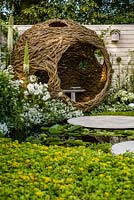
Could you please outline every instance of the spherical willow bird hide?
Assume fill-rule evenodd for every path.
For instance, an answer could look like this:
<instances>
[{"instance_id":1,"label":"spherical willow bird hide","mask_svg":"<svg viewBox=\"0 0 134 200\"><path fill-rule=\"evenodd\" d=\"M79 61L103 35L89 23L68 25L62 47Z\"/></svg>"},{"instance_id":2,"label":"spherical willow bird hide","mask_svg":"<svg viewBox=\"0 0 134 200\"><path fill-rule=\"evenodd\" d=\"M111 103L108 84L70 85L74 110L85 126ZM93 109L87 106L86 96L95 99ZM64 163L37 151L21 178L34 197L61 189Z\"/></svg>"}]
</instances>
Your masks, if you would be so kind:
<instances>
[{"instance_id":1,"label":"spherical willow bird hide","mask_svg":"<svg viewBox=\"0 0 134 200\"><path fill-rule=\"evenodd\" d=\"M51 19L43 23L37 24L33 26L22 34L15 45L13 52L12 64L14 68L16 77L19 78L23 78L24 76L23 68L24 54L24 48L27 40L29 51L30 74L34 74L38 77L39 81L47 83L49 88L50 93L52 98L58 98L62 99L65 103L71 104L84 111L89 111L101 102L107 94L111 82L112 72L112 68L110 62L108 53L103 42L97 35L93 30L88 29L84 26L70 20ZM76 89L80 88L80 91L76 91L76 102L71 100L70 93L65 91L72 89L72 87ZM102 63L98 60L98 56L102 56Z\"/></svg>"}]
</instances>

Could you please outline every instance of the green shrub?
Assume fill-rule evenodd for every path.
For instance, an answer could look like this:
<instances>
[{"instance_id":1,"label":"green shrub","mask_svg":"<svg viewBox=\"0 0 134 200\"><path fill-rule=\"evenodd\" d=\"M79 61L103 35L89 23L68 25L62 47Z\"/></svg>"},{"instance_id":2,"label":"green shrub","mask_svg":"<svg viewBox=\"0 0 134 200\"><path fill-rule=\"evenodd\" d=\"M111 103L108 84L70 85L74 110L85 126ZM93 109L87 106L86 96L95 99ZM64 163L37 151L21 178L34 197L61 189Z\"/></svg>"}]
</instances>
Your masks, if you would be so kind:
<instances>
[{"instance_id":1,"label":"green shrub","mask_svg":"<svg viewBox=\"0 0 134 200\"><path fill-rule=\"evenodd\" d=\"M13 81L12 78L13 77L7 70L1 71L0 69L0 95L1 93L0 102L0 123L3 124L5 123L9 129L15 128L18 127L18 130L21 125L21 120L20 116L19 116L22 111L22 102L21 100L23 96L23 91L21 90L19 81Z\"/></svg>"},{"instance_id":2,"label":"green shrub","mask_svg":"<svg viewBox=\"0 0 134 200\"><path fill-rule=\"evenodd\" d=\"M10 139L2 139L0 141L1 148L0 153L0 199L4 200L8 199L13 200L23 199L27 200L32 199L37 200L39 199L46 200L50 199L55 200L73 199L82 200L107 200L120 199L124 200L128 199L133 200L134 192L133 182L134 178L134 159L133 154L128 154L114 156L110 153L104 153L103 146L99 145L92 145L88 147L83 146L77 147L67 147L51 146L47 147L42 145L32 144L28 142L19 144L17 141L12 142Z\"/></svg>"}]
</instances>

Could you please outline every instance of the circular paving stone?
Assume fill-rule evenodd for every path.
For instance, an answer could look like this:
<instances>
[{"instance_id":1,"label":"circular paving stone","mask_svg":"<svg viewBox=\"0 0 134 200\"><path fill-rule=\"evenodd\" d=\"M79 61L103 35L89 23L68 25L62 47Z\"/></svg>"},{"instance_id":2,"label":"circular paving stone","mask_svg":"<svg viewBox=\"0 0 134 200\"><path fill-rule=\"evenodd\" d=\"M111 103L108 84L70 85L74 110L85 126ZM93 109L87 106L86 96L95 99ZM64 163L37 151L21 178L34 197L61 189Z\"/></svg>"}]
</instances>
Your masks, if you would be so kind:
<instances>
[{"instance_id":1,"label":"circular paving stone","mask_svg":"<svg viewBox=\"0 0 134 200\"><path fill-rule=\"evenodd\" d=\"M134 117L132 116L108 116L105 115L101 116L86 116L74 118L69 119L68 122L69 124L76 125L80 125L84 127L99 129L134 129Z\"/></svg>"},{"instance_id":2,"label":"circular paving stone","mask_svg":"<svg viewBox=\"0 0 134 200\"><path fill-rule=\"evenodd\" d=\"M134 141L125 141L127 142L123 142L112 145L112 146L111 150L113 154L118 155L118 154L122 154L128 151L129 152L134 152Z\"/></svg>"}]
</instances>

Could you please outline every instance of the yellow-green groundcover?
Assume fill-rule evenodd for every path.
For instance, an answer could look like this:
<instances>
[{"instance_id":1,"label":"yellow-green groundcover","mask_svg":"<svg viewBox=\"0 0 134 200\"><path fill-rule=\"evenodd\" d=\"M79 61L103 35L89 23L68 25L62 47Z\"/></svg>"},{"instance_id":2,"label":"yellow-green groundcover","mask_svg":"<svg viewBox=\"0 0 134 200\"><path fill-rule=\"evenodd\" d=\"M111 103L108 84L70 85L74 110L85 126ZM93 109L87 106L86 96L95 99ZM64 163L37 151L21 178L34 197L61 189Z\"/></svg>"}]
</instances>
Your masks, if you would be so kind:
<instances>
[{"instance_id":1,"label":"yellow-green groundcover","mask_svg":"<svg viewBox=\"0 0 134 200\"><path fill-rule=\"evenodd\" d=\"M12 141L9 139L0 138L0 200L34 200L38 199L45 200L95 200L123 200L134 199L134 159L133 155L128 153L124 155L113 156L110 152L106 154L103 150L82 146L78 147L46 146L28 143L24 143L20 144L16 141Z\"/></svg>"}]
</instances>

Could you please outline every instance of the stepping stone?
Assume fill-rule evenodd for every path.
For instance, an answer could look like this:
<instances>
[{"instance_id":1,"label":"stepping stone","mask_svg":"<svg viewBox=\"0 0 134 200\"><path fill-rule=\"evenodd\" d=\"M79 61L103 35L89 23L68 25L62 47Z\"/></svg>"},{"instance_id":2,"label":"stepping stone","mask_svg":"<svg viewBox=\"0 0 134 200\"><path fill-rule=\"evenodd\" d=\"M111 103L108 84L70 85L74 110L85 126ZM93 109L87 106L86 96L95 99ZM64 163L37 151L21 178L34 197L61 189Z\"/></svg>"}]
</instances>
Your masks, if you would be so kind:
<instances>
[{"instance_id":1,"label":"stepping stone","mask_svg":"<svg viewBox=\"0 0 134 200\"><path fill-rule=\"evenodd\" d=\"M100 116L101 115L97 116L86 116L74 118L68 120L68 124L69 123L73 125L80 125L84 127L90 128L101 129L114 129L112 130L120 129L118 130L125 129L134 129L134 117L132 116L116 116L104 115Z\"/></svg>"},{"instance_id":2,"label":"stepping stone","mask_svg":"<svg viewBox=\"0 0 134 200\"><path fill-rule=\"evenodd\" d=\"M123 154L127 152L127 151L130 152L134 152L134 141L125 141L127 142L123 142L112 145L111 152L115 155Z\"/></svg>"}]
</instances>

